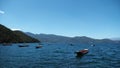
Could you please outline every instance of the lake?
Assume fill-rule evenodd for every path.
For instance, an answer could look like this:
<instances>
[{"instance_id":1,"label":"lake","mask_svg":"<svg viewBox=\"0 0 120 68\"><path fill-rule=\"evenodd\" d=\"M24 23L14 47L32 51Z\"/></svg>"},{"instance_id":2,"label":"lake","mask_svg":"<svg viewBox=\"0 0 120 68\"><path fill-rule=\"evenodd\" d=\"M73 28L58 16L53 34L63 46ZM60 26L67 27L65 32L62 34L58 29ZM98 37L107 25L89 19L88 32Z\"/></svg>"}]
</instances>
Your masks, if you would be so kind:
<instances>
[{"instance_id":1,"label":"lake","mask_svg":"<svg viewBox=\"0 0 120 68\"><path fill-rule=\"evenodd\" d=\"M0 44L0 68L120 68L120 45L106 44L96 44L96 46L93 46L93 47L89 45L77 44L72 45L72 46L68 44L63 44L47 43L43 43L43 47L41 48L36 49L35 46L39 45L36 43L29 43L29 47L18 47L19 44L14 44L11 46L2 46L2 44ZM87 48L89 49L89 53L88 53L82 57L81 58L77 58L75 53L73 52L80 50L85 49Z\"/></svg>"}]
</instances>

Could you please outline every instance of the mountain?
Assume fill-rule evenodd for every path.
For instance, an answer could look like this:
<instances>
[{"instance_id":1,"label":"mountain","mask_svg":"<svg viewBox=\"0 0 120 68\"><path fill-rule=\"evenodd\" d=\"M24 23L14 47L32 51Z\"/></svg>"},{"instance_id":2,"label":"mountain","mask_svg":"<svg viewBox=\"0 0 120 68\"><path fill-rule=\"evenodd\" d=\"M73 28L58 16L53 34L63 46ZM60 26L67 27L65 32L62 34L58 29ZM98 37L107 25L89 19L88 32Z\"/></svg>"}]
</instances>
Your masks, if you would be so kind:
<instances>
[{"instance_id":1,"label":"mountain","mask_svg":"<svg viewBox=\"0 0 120 68\"><path fill-rule=\"evenodd\" d=\"M51 34L35 34L28 32L26 32L26 34L39 40L41 40L41 42L55 43L62 43L75 44L92 44L97 43L98 44L102 43L106 44L104 43L109 44L113 44L120 43L120 41L115 41L108 39L95 39L84 36L78 37L80 36L72 37L68 37L62 36Z\"/></svg>"},{"instance_id":2,"label":"mountain","mask_svg":"<svg viewBox=\"0 0 120 68\"><path fill-rule=\"evenodd\" d=\"M110 38L111 40L120 41L120 37L115 37L117 38Z\"/></svg>"},{"instance_id":3,"label":"mountain","mask_svg":"<svg viewBox=\"0 0 120 68\"><path fill-rule=\"evenodd\" d=\"M29 36L25 34L21 31L13 31L1 24L0 25L0 43L16 43L29 42L38 42L40 41L36 39Z\"/></svg>"},{"instance_id":4,"label":"mountain","mask_svg":"<svg viewBox=\"0 0 120 68\"><path fill-rule=\"evenodd\" d=\"M26 34L39 40L41 40L41 42L45 42L58 43L58 42L61 43L67 42L70 38L68 37L61 36L50 34L35 34L28 32L26 32Z\"/></svg>"},{"instance_id":5,"label":"mountain","mask_svg":"<svg viewBox=\"0 0 120 68\"><path fill-rule=\"evenodd\" d=\"M18 36L19 36L21 43L22 41L27 42L38 42L40 41L32 37L27 35L21 31L13 31L13 33L17 35Z\"/></svg>"}]
</instances>

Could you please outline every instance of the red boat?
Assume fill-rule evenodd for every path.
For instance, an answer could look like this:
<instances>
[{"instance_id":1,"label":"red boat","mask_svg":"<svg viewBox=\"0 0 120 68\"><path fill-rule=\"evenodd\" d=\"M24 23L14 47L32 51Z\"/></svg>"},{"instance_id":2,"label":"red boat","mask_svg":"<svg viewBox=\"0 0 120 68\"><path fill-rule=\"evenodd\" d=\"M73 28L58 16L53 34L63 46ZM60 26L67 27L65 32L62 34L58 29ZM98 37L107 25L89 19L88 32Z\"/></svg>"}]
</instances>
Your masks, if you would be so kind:
<instances>
[{"instance_id":1,"label":"red boat","mask_svg":"<svg viewBox=\"0 0 120 68\"><path fill-rule=\"evenodd\" d=\"M88 53L88 49L83 49L85 50L81 50L77 52L74 52L78 55L75 56L80 57L81 57L86 54Z\"/></svg>"}]
</instances>

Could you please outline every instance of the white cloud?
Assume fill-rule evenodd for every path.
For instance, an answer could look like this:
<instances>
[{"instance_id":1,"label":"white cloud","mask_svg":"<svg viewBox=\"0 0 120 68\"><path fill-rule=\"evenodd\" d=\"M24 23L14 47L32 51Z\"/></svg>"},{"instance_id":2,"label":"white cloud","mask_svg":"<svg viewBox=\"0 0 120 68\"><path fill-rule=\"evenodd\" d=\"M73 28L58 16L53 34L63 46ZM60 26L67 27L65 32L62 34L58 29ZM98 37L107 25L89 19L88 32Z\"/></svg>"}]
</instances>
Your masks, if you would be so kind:
<instances>
[{"instance_id":1,"label":"white cloud","mask_svg":"<svg viewBox=\"0 0 120 68\"><path fill-rule=\"evenodd\" d=\"M0 14L4 14L5 12L1 10L0 9Z\"/></svg>"},{"instance_id":2,"label":"white cloud","mask_svg":"<svg viewBox=\"0 0 120 68\"><path fill-rule=\"evenodd\" d=\"M22 30L20 29L10 29L13 31Z\"/></svg>"}]
</instances>

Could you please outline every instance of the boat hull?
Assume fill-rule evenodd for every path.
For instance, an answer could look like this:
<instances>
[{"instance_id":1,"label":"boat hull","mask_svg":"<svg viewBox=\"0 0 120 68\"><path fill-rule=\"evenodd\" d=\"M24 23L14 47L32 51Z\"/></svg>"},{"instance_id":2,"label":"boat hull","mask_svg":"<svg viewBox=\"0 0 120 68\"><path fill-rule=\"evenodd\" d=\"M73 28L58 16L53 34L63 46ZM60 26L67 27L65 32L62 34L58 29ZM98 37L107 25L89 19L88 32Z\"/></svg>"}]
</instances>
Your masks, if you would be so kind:
<instances>
[{"instance_id":1,"label":"boat hull","mask_svg":"<svg viewBox=\"0 0 120 68\"><path fill-rule=\"evenodd\" d=\"M42 48L42 46L36 46L36 48Z\"/></svg>"},{"instance_id":2,"label":"boat hull","mask_svg":"<svg viewBox=\"0 0 120 68\"><path fill-rule=\"evenodd\" d=\"M88 53L88 50L81 50L77 52L74 53L76 53L76 57L81 57Z\"/></svg>"},{"instance_id":3,"label":"boat hull","mask_svg":"<svg viewBox=\"0 0 120 68\"><path fill-rule=\"evenodd\" d=\"M28 47L30 45L19 45L19 47Z\"/></svg>"}]
</instances>

